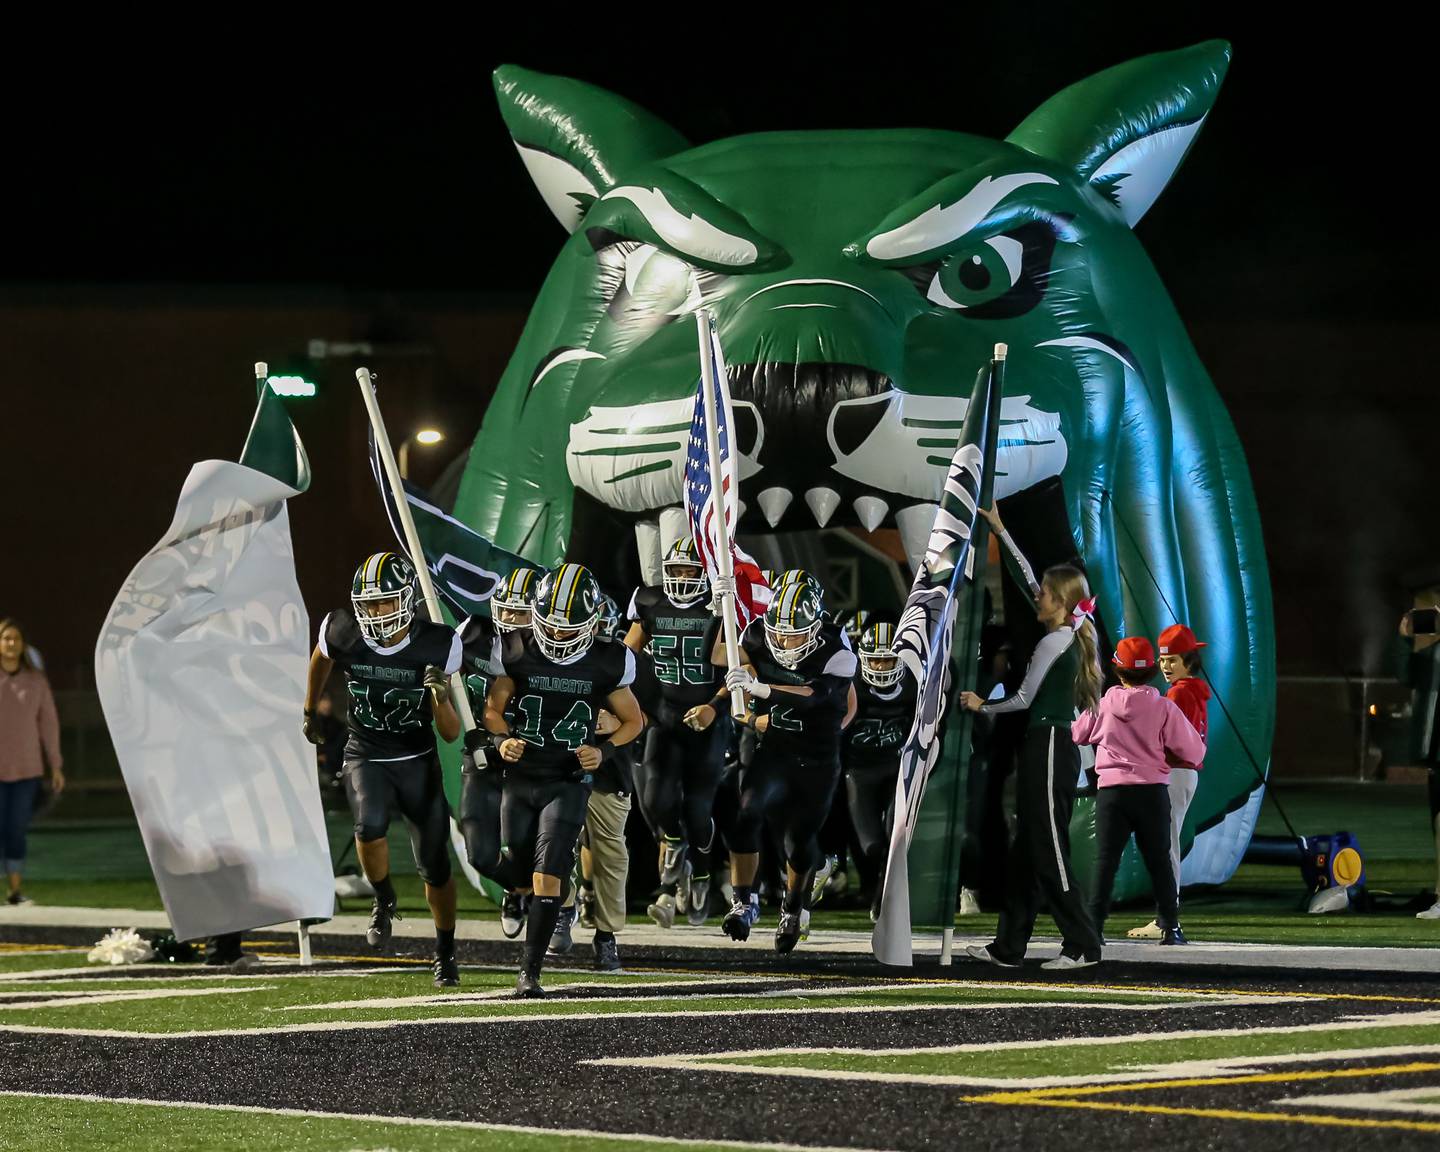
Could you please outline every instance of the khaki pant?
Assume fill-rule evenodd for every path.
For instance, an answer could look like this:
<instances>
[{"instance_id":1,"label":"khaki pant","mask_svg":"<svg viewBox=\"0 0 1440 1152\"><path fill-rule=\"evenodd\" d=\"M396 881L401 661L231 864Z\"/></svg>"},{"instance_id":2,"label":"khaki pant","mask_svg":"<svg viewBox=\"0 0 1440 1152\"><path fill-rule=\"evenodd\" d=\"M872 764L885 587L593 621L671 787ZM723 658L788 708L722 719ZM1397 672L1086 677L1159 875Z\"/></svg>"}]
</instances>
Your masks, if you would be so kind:
<instances>
[{"instance_id":1,"label":"khaki pant","mask_svg":"<svg viewBox=\"0 0 1440 1152\"><path fill-rule=\"evenodd\" d=\"M617 933L625 928L628 857L625 830L631 803L631 796L592 791L589 798L582 843L589 847L595 893L595 923L598 931ZM566 907L574 906L576 897L574 885L565 902Z\"/></svg>"}]
</instances>

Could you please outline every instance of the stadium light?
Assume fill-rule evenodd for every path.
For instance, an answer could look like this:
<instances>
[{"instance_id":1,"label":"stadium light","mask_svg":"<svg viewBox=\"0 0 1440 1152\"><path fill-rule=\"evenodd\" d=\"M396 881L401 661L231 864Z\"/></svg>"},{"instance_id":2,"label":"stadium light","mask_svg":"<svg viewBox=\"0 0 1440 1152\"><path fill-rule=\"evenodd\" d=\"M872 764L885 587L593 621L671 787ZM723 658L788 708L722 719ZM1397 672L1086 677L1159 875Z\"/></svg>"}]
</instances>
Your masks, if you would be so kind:
<instances>
[{"instance_id":1,"label":"stadium light","mask_svg":"<svg viewBox=\"0 0 1440 1152\"><path fill-rule=\"evenodd\" d=\"M412 444L428 447L444 441L444 434L436 428L422 428L409 436L401 442L396 452L397 465L402 479L408 479L409 473L409 454Z\"/></svg>"}]
</instances>

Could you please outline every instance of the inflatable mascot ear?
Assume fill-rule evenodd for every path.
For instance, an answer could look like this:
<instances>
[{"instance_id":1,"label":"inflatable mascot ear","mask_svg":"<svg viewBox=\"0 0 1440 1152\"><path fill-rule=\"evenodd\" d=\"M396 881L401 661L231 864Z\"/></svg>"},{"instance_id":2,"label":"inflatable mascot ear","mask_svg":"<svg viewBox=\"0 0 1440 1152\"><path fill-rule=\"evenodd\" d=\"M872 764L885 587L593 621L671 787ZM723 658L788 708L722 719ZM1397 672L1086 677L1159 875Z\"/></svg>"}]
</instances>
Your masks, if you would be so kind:
<instances>
[{"instance_id":1,"label":"inflatable mascot ear","mask_svg":"<svg viewBox=\"0 0 1440 1152\"><path fill-rule=\"evenodd\" d=\"M507 65L496 69L494 80L503 118L531 176L550 209L570 232L575 232L597 204L604 205L586 224L666 248L701 267L722 271L772 264L780 254L776 246L753 230L744 219L688 180L656 163L690 147L674 129L633 103L592 85Z\"/></svg>"},{"instance_id":2,"label":"inflatable mascot ear","mask_svg":"<svg viewBox=\"0 0 1440 1152\"><path fill-rule=\"evenodd\" d=\"M1127 223L1133 227L1160 195L1187 153L1216 98L1230 61L1230 46L1224 41L1211 41L1178 51L1148 56L1113 67L1066 88L1037 109L1006 139L1034 154L1068 165L1121 211Z\"/></svg>"},{"instance_id":3,"label":"inflatable mascot ear","mask_svg":"<svg viewBox=\"0 0 1440 1152\"><path fill-rule=\"evenodd\" d=\"M571 79L539 73L508 64L495 70L493 79L503 119L531 177L551 211L570 232L574 232L587 209L603 193L617 186L619 174L690 147L678 132L639 106L597 87Z\"/></svg>"}]
</instances>

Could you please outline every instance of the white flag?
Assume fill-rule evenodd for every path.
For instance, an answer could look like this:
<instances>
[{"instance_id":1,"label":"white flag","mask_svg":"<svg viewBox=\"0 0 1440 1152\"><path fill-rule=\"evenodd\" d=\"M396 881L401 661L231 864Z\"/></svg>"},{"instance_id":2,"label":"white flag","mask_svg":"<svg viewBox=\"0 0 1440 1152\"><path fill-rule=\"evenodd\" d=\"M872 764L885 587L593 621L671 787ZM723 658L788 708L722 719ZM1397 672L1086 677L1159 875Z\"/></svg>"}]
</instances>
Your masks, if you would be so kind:
<instances>
[{"instance_id":1,"label":"white flag","mask_svg":"<svg viewBox=\"0 0 1440 1152\"><path fill-rule=\"evenodd\" d=\"M180 940L333 914L333 879L313 749L300 732L310 644L310 626L295 576L286 500L300 491L269 475L234 462L208 461L194 465L182 489L173 522L158 544L136 565L114 602L96 645L96 677L101 703L172 928Z\"/></svg>"}]
</instances>

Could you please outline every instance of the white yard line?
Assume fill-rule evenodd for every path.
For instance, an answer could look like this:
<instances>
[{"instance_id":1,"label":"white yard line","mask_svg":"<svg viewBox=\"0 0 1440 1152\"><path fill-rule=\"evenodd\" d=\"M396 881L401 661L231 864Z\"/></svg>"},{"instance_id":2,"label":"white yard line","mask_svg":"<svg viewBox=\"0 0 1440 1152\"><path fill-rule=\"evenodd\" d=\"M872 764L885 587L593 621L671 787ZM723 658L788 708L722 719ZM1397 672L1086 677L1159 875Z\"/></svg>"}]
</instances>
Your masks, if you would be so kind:
<instances>
[{"instance_id":1,"label":"white yard line","mask_svg":"<svg viewBox=\"0 0 1440 1152\"><path fill-rule=\"evenodd\" d=\"M612 980L557 982L548 987L553 998L577 989L674 990L675 996L630 997L626 996L584 997L584 1003L609 1003L648 999L716 999L731 995L743 995L748 998L765 997L849 994L831 991L815 992L804 989L735 993L714 992L698 993L686 990L722 984L747 985L774 983L775 977L735 976L618 983ZM360 1010L455 1005L460 1006L466 1003L513 999L514 989L510 986L481 991L416 996L384 997L284 1006L266 1011L293 1011Z\"/></svg>"},{"instance_id":2,"label":"white yard line","mask_svg":"<svg viewBox=\"0 0 1440 1152\"><path fill-rule=\"evenodd\" d=\"M1012 1077L996 1078L942 1074L839 1070L717 1062L726 1059L751 1059L767 1056L807 1056L821 1054L868 1056L951 1055L1062 1047L1092 1047L1141 1044L1156 1041L1336 1032L1440 1024L1440 1012L1419 1012L1337 1020L1309 1025L1202 1030L1092 1037L1067 1037L1033 1041L998 1041L949 1046L874 1049L825 1047L760 1049L629 1058L617 1057L580 1061L585 1064L823 1079L1020 1089L1249 1073L1271 1066L1381 1057L1394 1057L1440 1053L1440 1044L1332 1050L1324 1052L1228 1057L1136 1066L1123 1072L1073 1076Z\"/></svg>"},{"instance_id":3,"label":"white yard line","mask_svg":"<svg viewBox=\"0 0 1440 1152\"><path fill-rule=\"evenodd\" d=\"M1440 1084L1427 1087L1379 1091L1368 1093L1315 1095L1277 1099L1274 1103L1279 1106L1352 1109L1365 1112L1400 1113L1440 1116Z\"/></svg>"},{"instance_id":4,"label":"white yard line","mask_svg":"<svg viewBox=\"0 0 1440 1152\"><path fill-rule=\"evenodd\" d=\"M256 985L248 987L233 987L186 989L182 988L164 989L141 989L126 991L63 994L49 999L19 1002L0 1002L0 1011L13 1012L49 1008L66 1008L126 1002L239 994L274 990L273 986Z\"/></svg>"},{"instance_id":5,"label":"white yard line","mask_svg":"<svg viewBox=\"0 0 1440 1152\"><path fill-rule=\"evenodd\" d=\"M484 1122L322 1111L128 1097L109 1097L85 1094L32 1092L0 1090L0 1097L23 1099L71 1100L89 1103L147 1106L304 1119L319 1119L412 1127L562 1137L592 1141L622 1141L704 1147L713 1146L737 1149L767 1149L776 1152L880 1152L873 1150L847 1147L843 1149L825 1145L805 1145L786 1142L756 1142L584 1129L539 1127Z\"/></svg>"},{"instance_id":6,"label":"white yard line","mask_svg":"<svg viewBox=\"0 0 1440 1152\"><path fill-rule=\"evenodd\" d=\"M449 1025L495 1025L543 1021L580 1022L621 1020L726 1017L754 1015L754 1010L739 1007L719 1009L680 1009L672 1011L596 1012L529 1012L490 1016L472 1015L362 1021L333 1021L241 1028L159 1032L111 1029L0 1024L0 1032L126 1039L170 1040L235 1036L263 1036L285 1034L380 1030L398 1027ZM1087 1002L1036 1002L1018 1001L837 1006L805 1008L806 1018L833 1015L938 1011L1049 1008L1150 1011L1183 1007L1206 1007L1215 1003L1214 998L1200 1001L1146 1005ZM588 999L574 1003L594 1003Z\"/></svg>"}]
</instances>

